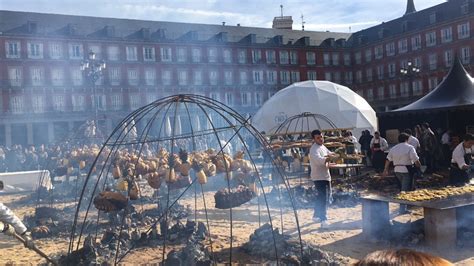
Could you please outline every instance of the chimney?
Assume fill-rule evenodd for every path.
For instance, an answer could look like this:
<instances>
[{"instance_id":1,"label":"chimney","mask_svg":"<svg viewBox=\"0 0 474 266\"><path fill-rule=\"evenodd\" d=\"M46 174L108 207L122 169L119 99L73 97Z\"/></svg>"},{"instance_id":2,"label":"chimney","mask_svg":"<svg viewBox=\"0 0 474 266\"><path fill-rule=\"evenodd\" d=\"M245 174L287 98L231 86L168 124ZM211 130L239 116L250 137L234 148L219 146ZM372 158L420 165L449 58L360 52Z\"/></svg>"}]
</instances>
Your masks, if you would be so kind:
<instances>
[{"instance_id":1,"label":"chimney","mask_svg":"<svg viewBox=\"0 0 474 266\"><path fill-rule=\"evenodd\" d=\"M411 14L416 12L415 6L414 4L414 0L407 0L407 4L406 11L404 15L406 15Z\"/></svg>"},{"instance_id":2,"label":"chimney","mask_svg":"<svg viewBox=\"0 0 474 266\"><path fill-rule=\"evenodd\" d=\"M226 26L225 25L226 22L224 22L226 21L222 22L222 26Z\"/></svg>"}]
</instances>

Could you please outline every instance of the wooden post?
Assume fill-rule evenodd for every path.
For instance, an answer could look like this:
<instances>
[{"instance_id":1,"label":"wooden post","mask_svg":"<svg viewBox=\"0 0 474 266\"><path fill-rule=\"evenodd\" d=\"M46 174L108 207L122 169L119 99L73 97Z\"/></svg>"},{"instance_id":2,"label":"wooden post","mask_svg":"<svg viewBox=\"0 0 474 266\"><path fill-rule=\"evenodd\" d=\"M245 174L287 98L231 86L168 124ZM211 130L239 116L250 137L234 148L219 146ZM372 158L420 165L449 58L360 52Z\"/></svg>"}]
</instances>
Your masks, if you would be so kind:
<instances>
[{"instance_id":1,"label":"wooden post","mask_svg":"<svg viewBox=\"0 0 474 266\"><path fill-rule=\"evenodd\" d=\"M456 248L457 232L456 208L442 210L429 208L424 208L425 238L427 244L432 247L439 250L449 248Z\"/></svg>"},{"instance_id":2,"label":"wooden post","mask_svg":"<svg viewBox=\"0 0 474 266\"><path fill-rule=\"evenodd\" d=\"M366 199L362 199L362 223L363 233L365 237L373 239L386 239L390 238L390 230L389 211L389 207L388 202L373 200Z\"/></svg>"}]
</instances>

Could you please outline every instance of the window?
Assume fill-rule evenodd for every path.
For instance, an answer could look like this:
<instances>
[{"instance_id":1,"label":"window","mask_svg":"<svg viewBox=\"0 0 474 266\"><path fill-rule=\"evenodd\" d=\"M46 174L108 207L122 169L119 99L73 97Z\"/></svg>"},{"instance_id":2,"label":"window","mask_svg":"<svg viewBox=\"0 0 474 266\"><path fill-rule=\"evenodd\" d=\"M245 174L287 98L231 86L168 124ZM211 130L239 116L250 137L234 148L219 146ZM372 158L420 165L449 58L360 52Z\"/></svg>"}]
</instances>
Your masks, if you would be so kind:
<instances>
[{"instance_id":1,"label":"window","mask_svg":"<svg viewBox=\"0 0 474 266\"><path fill-rule=\"evenodd\" d=\"M202 85L202 71L194 71L193 77L194 81L194 85Z\"/></svg>"},{"instance_id":2,"label":"window","mask_svg":"<svg viewBox=\"0 0 474 266\"><path fill-rule=\"evenodd\" d=\"M434 54L430 54L429 57L429 69L432 70L436 70L437 68L437 55L435 52Z\"/></svg>"},{"instance_id":3,"label":"window","mask_svg":"<svg viewBox=\"0 0 474 266\"><path fill-rule=\"evenodd\" d=\"M448 50L444 52L444 56L445 64L446 67L451 67L451 66L453 62L452 50Z\"/></svg>"},{"instance_id":4,"label":"window","mask_svg":"<svg viewBox=\"0 0 474 266\"><path fill-rule=\"evenodd\" d=\"M452 27L449 27L441 29L441 42L444 43L451 42L452 40Z\"/></svg>"},{"instance_id":5,"label":"window","mask_svg":"<svg viewBox=\"0 0 474 266\"><path fill-rule=\"evenodd\" d=\"M81 44L69 44L69 58L72 59L83 59L83 45Z\"/></svg>"},{"instance_id":6,"label":"window","mask_svg":"<svg viewBox=\"0 0 474 266\"><path fill-rule=\"evenodd\" d=\"M464 64L469 64L470 62L470 47L468 46L466 47L462 47L461 49L460 56L461 54L460 58L461 56L461 62Z\"/></svg>"},{"instance_id":7,"label":"window","mask_svg":"<svg viewBox=\"0 0 474 266\"><path fill-rule=\"evenodd\" d=\"M79 95L75 94L77 95L72 95L72 103L73 111L84 111L85 109L85 99L84 95Z\"/></svg>"},{"instance_id":8,"label":"window","mask_svg":"<svg viewBox=\"0 0 474 266\"><path fill-rule=\"evenodd\" d=\"M325 72L325 80L330 81L332 80L332 76L331 72Z\"/></svg>"},{"instance_id":9,"label":"window","mask_svg":"<svg viewBox=\"0 0 474 266\"><path fill-rule=\"evenodd\" d=\"M377 91L377 95L379 100L384 100L385 92L385 88L383 87L378 87Z\"/></svg>"},{"instance_id":10,"label":"window","mask_svg":"<svg viewBox=\"0 0 474 266\"><path fill-rule=\"evenodd\" d=\"M89 50L90 51L91 51L95 54L95 58L98 59L102 59L102 53L100 45L90 45L88 46Z\"/></svg>"},{"instance_id":11,"label":"window","mask_svg":"<svg viewBox=\"0 0 474 266\"><path fill-rule=\"evenodd\" d=\"M389 77L391 78L395 77L396 73L396 64L394 63L389 63L388 65L388 69Z\"/></svg>"},{"instance_id":12,"label":"window","mask_svg":"<svg viewBox=\"0 0 474 266\"><path fill-rule=\"evenodd\" d=\"M218 72L214 70L211 70L209 73L210 86L211 85L217 85L218 83Z\"/></svg>"},{"instance_id":13,"label":"window","mask_svg":"<svg viewBox=\"0 0 474 266\"><path fill-rule=\"evenodd\" d=\"M247 57L246 52L246 50L240 49L238 51L238 62L241 64L245 64L246 62Z\"/></svg>"},{"instance_id":14,"label":"window","mask_svg":"<svg viewBox=\"0 0 474 266\"><path fill-rule=\"evenodd\" d=\"M52 99L53 111L57 111L62 112L66 111L65 102L65 96L63 95L53 95Z\"/></svg>"},{"instance_id":15,"label":"window","mask_svg":"<svg viewBox=\"0 0 474 266\"><path fill-rule=\"evenodd\" d=\"M28 58L36 59L40 59L43 58L43 45L42 43L34 42L28 42Z\"/></svg>"},{"instance_id":16,"label":"window","mask_svg":"<svg viewBox=\"0 0 474 266\"><path fill-rule=\"evenodd\" d=\"M257 106L258 107L262 105L262 99L263 97L262 93L258 92L256 92L255 95L255 106Z\"/></svg>"},{"instance_id":17,"label":"window","mask_svg":"<svg viewBox=\"0 0 474 266\"><path fill-rule=\"evenodd\" d=\"M289 71L280 71L280 80L281 84L288 84L290 83L290 79L289 75L290 77Z\"/></svg>"},{"instance_id":18,"label":"window","mask_svg":"<svg viewBox=\"0 0 474 266\"><path fill-rule=\"evenodd\" d=\"M367 49L365 52L365 62L367 63L371 61L372 59L372 51L371 49Z\"/></svg>"},{"instance_id":19,"label":"window","mask_svg":"<svg viewBox=\"0 0 474 266\"><path fill-rule=\"evenodd\" d=\"M233 105L233 95L230 93L225 93L225 101L226 105L231 106Z\"/></svg>"},{"instance_id":20,"label":"window","mask_svg":"<svg viewBox=\"0 0 474 266\"><path fill-rule=\"evenodd\" d=\"M241 71L240 74L240 84L243 85L247 85L248 81L247 72L243 71Z\"/></svg>"},{"instance_id":21,"label":"window","mask_svg":"<svg viewBox=\"0 0 474 266\"><path fill-rule=\"evenodd\" d=\"M383 46L381 45L377 46L376 46L374 50L375 50L375 59L382 59L383 57Z\"/></svg>"},{"instance_id":22,"label":"window","mask_svg":"<svg viewBox=\"0 0 474 266\"><path fill-rule=\"evenodd\" d=\"M14 114L20 114L24 112L25 110L24 100L24 96L11 96L10 99L10 111Z\"/></svg>"},{"instance_id":23,"label":"window","mask_svg":"<svg viewBox=\"0 0 474 266\"><path fill-rule=\"evenodd\" d=\"M299 82L300 80L300 72L298 71L291 71L291 81L294 82Z\"/></svg>"},{"instance_id":24,"label":"window","mask_svg":"<svg viewBox=\"0 0 474 266\"><path fill-rule=\"evenodd\" d=\"M419 68L423 67L422 66L422 61L421 57L416 57L413 62L414 66L418 67Z\"/></svg>"},{"instance_id":25,"label":"window","mask_svg":"<svg viewBox=\"0 0 474 266\"><path fill-rule=\"evenodd\" d=\"M154 69L150 68L149 69L145 69L145 85L150 86L151 86L155 85L156 77L156 73Z\"/></svg>"},{"instance_id":26,"label":"window","mask_svg":"<svg viewBox=\"0 0 474 266\"><path fill-rule=\"evenodd\" d=\"M408 97L409 95L409 83L407 82L404 82L400 83L400 96L403 97Z\"/></svg>"},{"instance_id":27,"label":"window","mask_svg":"<svg viewBox=\"0 0 474 266\"><path fill-rule=\"evenodd\" d=\"M208 48L208 61L209 63L213 63L217 62L217 48Z\"/></svg>"},{"instance_id":28,"label":"window","mask_svg":"<svg viewBox=\"0 0 474 266\"><path fill-rule=\"evenodd\" d=\"M372 101L373 99L373 95L374 97L373 93L373 89L367 89L367 99L368 101Z\"/></svg>"},{"instance_id":29,"label":"window","mask_svg":"<svg viewBox=\"0 0 474 266\"><path fill-rule=\"evenodd\" d=\"M379 65L377 68L377 76L379 80L383 80L384 76L384 67L383 65Z\"/></svg>"},{"instance_id":30,"label":"window","mask_svg":"<svg viewBox=\"0 0 474 266\"><path fill-rule=\"evenodd\" d=\"M333 81L336 83L341 83L341 73L338 71L337 71L333 73Z\"/></svg>"},{"instance_id":31,"label":"window","mask_svg":"<svg viewBox=\"0 0 474 266\"><path fill-rule=\"evenodd\" d=\"M20 42L18 41L6 41L5 45L6 53L6 58L20 58L20 53L21 49Z\"/></svg>"},{"instance_id":32,"label":"window","mask_svg":"<svg viewBox=\"0 0 474 266\"><path fill-rule=\"evenodd\" d=\"M423 88L422 85L422 81L420 80L416 80L412 82L413 90L413 95L417 96L422 95Z\"/></svg>"},{"instance_id":33,"label":"window","mask_svg":"<svg viewBox=\"0 0 474 266\"><path fill-rule=\"evenodd\" d=\"M109 69L108 67L109 77L110 85L120 85L120 80L121 76L120 69L119 67L110 67Z\"/></svg>"},{"instance_id":34,"label":"window","mask_svg":"<svg viewBox=\"0 0 474 266\"><path fill-rule=\"evenodd\" d=\"M315 71L308 71L307 74L307 79L310 80L317 80L317 72Z\"/></svg>"},{"instance_id":35,"label":"window","mask_svg":"<svg viewBox=\"0 0 474 266\"><path fill-rule=\"evenodd\" d=\"M165 85L171 85L172 75L171 71L169 70L166 70L162 71L162 84Z\"/></svg>"},{"instance_id":36,"label":"window","mask_svg":"<svg viewBox=\"0 0 474 266\"><path fill-rule=\"evenodd\" d=\"M22 68L20 67L8 67L8 73L9 81L11 86L21 86L22 84Z\"/></svg>"},{"instance_id":37,"label":"window","mask_svg":"<svg viewBox=\"0 0 474 266\"><path fill-rule=\"evenodd\" d=\"M251 104L251 93L249 92L242 92L241 95L241 105L245 107L250 106Z\"/></svg>"},{"instance_id":38,"label":"window","mask_svg":"<svg viewBox=\"0 0 474 266\"><path fill-rule=\"evenodd\" d=\"M436 32L433 31L433 32L426 33L426 46L429 47L436 45Z\"/></svg>"},{"instance_id":39,"label":"window","mask_svg":"<svg viewBox=\"0 0 474 266\"><path fill-rule=\"evenodd\" d=\"M330 54L328 53L324 53L323 56L323 61L324 65L329 66L330 64Z\"/></svg>"},{"instance_id":40,"label":"window","mask_svg":"<svg viewBox=\"0 0 474 266\"><path fill-rule=\"evenodd\" d=\"M281 51L279 52L280 60L280 64L289 64L289 58L288 51Z\"/></svg>"},{"instance_id":41,"label":"window","mask_svg":"<svg viewBox=\"0 0 474 266\"><path fill-rule=\"evenodd\" d=\"M141 107L141 99L139 94L137 93L131 93L133 94L129 94L130 109L133 110L135 110Z\"/></svg>"},{"instance_id":42,"label":"window","mask_svg":"<svg viewBox=\"0 0 474 266\"><path fill-rule=\"evenodd\" d=\"M119 47L117 46L110 46L108 47L107 48L107 54L108 60L113 61L118 61L119 59Z\"/></svg>"},{"instance_id":43,"label":"window","mask_svg":"<svg viewBox=\"0 0 474 266\"><path fill-rule=\"evenodd\" d=\"M306 53L307 63L309 65L315 65L316 63L316 56L315 52L308 52Z\"/></svg>"},{"instance_id":44,"label":"window","mask_svg":"<svg viewBox=\"0 0 474 266\"><path fill-rule=\"evenodd\" d=\"M366 78L367 82L369 82L373 81L373 72L372 68L368 68L370 69L366 69Z\"/></svg>"},{"instance_id":45,"label":"window","mask_svg":"<svg viewBox=\"0 0 474 266\"><path fill-rule=\"evenodd\" d=\"M229 49L224 49L223 53L223 57L224 63L232 63L232 51Z\"/></svg>"},{"instance_id":46,"label":"window","mask_svg":"<svg viewBox=\"0 0 474 266\"><path fill-rule=\"evenodd\" d=\"M355 55L355 62L357 65L361 64L361 52L356 52Z\"/></svg>"},{"instance_id":47,"label":"window","mask_svg":"<svg viewBox=\"0 0 474 266\"><path fill-rule=\"evenodd\" d=\"M123 98L121 94L112 94L110 98L111 102L111 110L116 110L114 111L121 110L123 106Z\"/></svg>"},{"instance_id":48,"label":"window","mask_svg":"<svg viewBox=\"0 0 474 266\"><path fill-rule=\"evenodd\" d=\"M351 64L351 55L347 53L345 54L344 55L344 65L346 66L350 66Z\"/></svg>"},{"instance_id":49,"label":"window","mask_svg":"<svg viewBox=\"0 0 474 266\"><path fill-rule=\"evenodd\" d=\"M63 56L63 47L61 43L53 42L51 43L49 43L49 54L51 59L61 59Z\"/></svg>"},{"instance_id":50,"label":"window","mask_svg":"<svg viewBox=\"0 0 474 266\"><path fill-rule=\"evenodd\" d=\"M345 72L345 83L348 84L352 84L353 80L353 73L349 71L347 72Z\"/></svg>"},{"instance_id":51,"label":"window","mask_svg":"<svg viewBox=\"0 0 474 266\"><path fill-rule=\"evenodd\" d=\"M386 52L387 56L394 56L395 54L395 43L391 42L391 43L386 44Z\"/></svg>"},{"instance_id":52,"label":"window","mask_svg":"<svg viewBox=\"0 0 474 266\"><path fill-rule=\"evenodd\" d=\"M106 99L106 95L102 94L100 94L95 97L94 95L93 98L93 102L96 104L97 110L106 110L106 103L107 103Z\"/></svg>"},{"instance_id":53,"label":"window","mask_svg":"<svg viewBox=\"0 0 474 266\"><path fill-rule=\"evenodd\" d=\"M390 84L389 87L389 95L390 99L395 99L397 95L397 91L396 86L395 84Z\"/></svg>"},{"instance_id":54,"label":"window","mask_svg":"<svg viewBox=\"0 0 474 266\"><path fill-rule=\"evenodd\" d=\"M187 71L185 70L178 70L178 85L183 86L187 85Z\"/></svg>"},{"instance_id":55,"label":"window","mask_svg":"<svg viewBox=\"0 0 474 266\"><path fill-rule=\"evenodd\" d=\"M339 53L332 53L332 61L333 65L337 66L338 64L339 66Z\"/></svg>"},{"instance_id":56,"label":"window","mask_svg":"<svg viewBox=\"0 0 474 266\"><path fill-rule=\"evenodd\" d=\"M421 49L421 37L420 35L416 35L411 38L411 42L412 50L413 51Z\"/></svg>"},{"instance_id":57,"label":"window","mask_svg":"<svg viewBox=\"0 0 474 266\"><path fill-rule=\"evenodd\" d=\"M192 51L192 60L194 63L198 63L201 62L201 49L199 48L193 48Z\"/></svg>"},{"instance_id":58,"label":"window","mask_svg":"<svg viewBox=\"0 0 474 266\"><path fill-rule=\"evenodd\" d=\"M462 39L469 38L470 36L470 26L469 22L468 22L461 24L457 26L458 30L458 39Z\"/></svg>"},{"instance_id":59,"label":"window","mask_svg":"<svg viewBox=\"0 0 474 266\"><path fill-rule=\"evenodd\" d=\"M51 71L51 81L53 86L62 86L64 83L64 73L63 69L59 68L52 68Z\"/></svg>"},{"instance_id":60,"label":"window","mask_svg":"<svg viewBox=\"0 0 474 266\"><path fill-rule=\"evenodd\" d=\"M153 47L143 47L143 55L144 61L155 61L155 48Z\"/></svg>"},{"instance_id":61,"label":"window","mask_svg":"<svg viewBox=\"0 0 474 266\"><path fill-rule=\"evenodd\" d=\"M438 78L436 77L430 77L428 80L428 87L429 91L430 91L437 87L438 83Z\"/></svg>"},{"instance_id":62,"label":"window","mask_svg":"<svg viewBox=\"0 0 474 266\"><path fill-rule=\"evenodd\" d=\"M218 93L210 93L209 95L209 99L210 98L216 101L220 101L220 97Z\"/></svg>"},{"instance_id":63,"label":"window","mask_svg":"<svg viewBox=\"0 0 474 266\"><path fill-rule=\"evenodd\" d=\"M298 56L297 51L290 51L290 64L298 64Z\"/></svg>"},{"instance_id":64,"label":"window","mask_svg":"<svg viewBox=\"0 0 474 266\"><path fill-rule=\"evenodd\" d=\"M233 75L232 71L228 70L224 72L224 81L225 85L232 85L233 83Z\"/></svg>"},{"instance_id":65,"label":"window","mask_svg":"<svg viewBox=\"0 0 474 266\"><path fill-rule=\"evenodd\" d=\"M400 61L400 68L407 69L408 67L408 61L405 59L404 59Z\"/></svg>"},{"instance_id":66,"label":"window","mask_svg":"<svg viewBox=\"0 0 474 266\"><path fill-rule=\"evenodd\" d=\"M171 62L172 60L172 52L170 47L161 47L160 49L161 57L161 61L164 62Z\"/></svg>"},{"instance_id":67,"label":"window","mask_svg":"<svg viewBox=\"0 0 474 266\"><path fill-rule=\"evenodd\" d=\"M157 100L158 99L158 95L155 93L147 93L146 96L146 104L149 104Z\"/></svg>"},{"instance_id":68,"label":"window","mask_svg":"<svg viewBox=\"0 0 474 266\"><path fill-rule=\"evenodd\" d=\"M130 85L138 85L139 82L138 71L137 69L128 69L127 73L128 79L129 86Z\"/></svg>"},{"instance_id":69,"label":"window","mask_svg":"<svg viewBox=\"0 0 474 266\"><path fill-rule=\"evenodd\" d=\"M253 71L253 84L263 84L263 71Z\"/></svg>"},{"instance_id":70,"label":"window","mask_svg":"<svg viewBox=\"0 0 474 266\"><path fill-rule=\"evenodd\" d=\"M432 12L429 17L430 21L430 24L432 24L436 23L437 19L436 12Z\"/></svg>"},{"instance_id":71,"label":"window","mask_svg":"<svg viewBox=\"0 0 474 266\"><path fill-rule=\"evenodd\" d=\"M129 61L137 61L137 47L135 46L126 46L126 60Z\"/></svg>"},{"instance_id":72,"label":"window","mask_svg":"<svg viewBox=\"0 0 474 266\"><path fill-rule=\"evenodd\" d=\"M177 50L177 62L178 62L182 63L187 61L186 59L187 55L186 48L182 47L178 47Z\"/></svg>"},{"instance_id":73,"label":"window","mask_svg":"<svg viewBox=\"0 0 474 266\"><path fill-rule=\"evenodd\" d=\"M276 84L277 82L277 71L267 71L267 84Z\"/></svg>"},{"instance_id":74,"label":"window","mask_svg":"<svg viewBox=\"0 0 474 266\"><path fill-rule=\"evenodd\" d=\"M71 70L71 76L72 82L74 86L79 86L83 84L83 74L79 67L78 67Z\"/></svg>"},{"instance_id":75,"label":"window","mask_svg":"<svg viewBox=\"0 0 474 266\"><path fill-rule=\"evenodd\" d=\"M43 85L44 77L44 73L43 68L39 67L30 67L30 71L32 84L34 86L38 86Z\"/></svg>"},{"instance_id":76,"label":"window","mask_svg":"<svg viewBox=\"0 0 474 266\"><path fill-rule=\"evenodd\" d=\"M362 72L363 71L359 70L357 71L356 72L356 82L358 83L362 83Z\"/></svg>"},{"instance_id":77,"label":"window","mask_svg":"<svg viewBox=\"0 0 474 266\"><path fill-rule=\"evenodd\" d=\"M398 41L398 52L401 53L406 53L408 50L408 43L407 39L403 39Z\"/></svg>"},{"instance_id":78,"label":"window","mask_svg":"<svg viewBox=\"0 0 474 266\"><path fill-rule=\"evenodd\" d=\"M254 49L250 52L252 52L252 63L256 64L257 63L261 63L262 58L261 51L262 50L258 50Z\"/></svg>"}]
</instances>

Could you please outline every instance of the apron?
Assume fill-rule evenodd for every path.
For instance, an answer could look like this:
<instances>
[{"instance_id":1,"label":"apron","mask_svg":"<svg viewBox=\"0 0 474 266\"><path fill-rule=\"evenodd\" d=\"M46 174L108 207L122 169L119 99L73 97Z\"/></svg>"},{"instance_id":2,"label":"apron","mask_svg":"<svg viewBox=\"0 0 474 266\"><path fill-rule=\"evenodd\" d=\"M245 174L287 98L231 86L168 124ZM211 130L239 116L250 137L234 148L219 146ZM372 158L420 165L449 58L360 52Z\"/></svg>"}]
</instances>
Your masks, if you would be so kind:
<instances>
[{"instance_id":1,"label":"apron","mask_svg":"<svg viewBox=\"0 0 474 266\"><path fill-rule=\"evenodd\" d=\"M457 163L451 163L450 172L450 180L452 185L462 186L466 184L470 181L470 176L469 178L468 170L464 170L460 169ZM464 162L468 165L472 164L471 163L472 158L470 153L466 153L464 146L463 145L464 155Z\"/></svg>"}]
</instances>

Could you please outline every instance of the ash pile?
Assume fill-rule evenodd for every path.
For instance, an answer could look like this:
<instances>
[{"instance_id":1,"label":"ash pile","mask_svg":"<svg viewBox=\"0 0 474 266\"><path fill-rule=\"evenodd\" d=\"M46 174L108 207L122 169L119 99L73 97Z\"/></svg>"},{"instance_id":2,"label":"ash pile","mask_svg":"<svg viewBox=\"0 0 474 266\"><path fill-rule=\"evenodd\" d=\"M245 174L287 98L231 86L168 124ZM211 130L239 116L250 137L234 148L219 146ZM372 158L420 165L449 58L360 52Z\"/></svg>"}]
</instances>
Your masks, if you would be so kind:
<instances>
[{"instance_id":1,"label":"ash pile","mask_svg":"<svg viewBox=\"0 0 474 266\"><path fill-rule=\"evenodd\" d=\"M255 232L250 236L249 241L242 246L242 248L246 253L256 257L262 257L269 260L275 260L278 254L278 260L285 265L305 265L319 263L326 265L345 265L348 261L347 259L337 254L331 254L304 242L303 241L301 246L300 241L284 234L280 234L278 228L272 229L271 225L267 223L255 230ZM275 254L275 245L276 247L277 254Z\"/></svg>"},{"instance_id":2,"label":"ash pile","mask_svg":"<svg viewBox=\"0 0 474 266\"><path fill-rule=\"evenodd\" d=\"M70 221L73 220L67 218L74 213L67 213L67 210L61 210L51 207L36 207L34 215L26 216L24 217L24 221L28 228L32 228L31 229L32 236L36 239L49 237L61 235L63 232L67 236L71 225Z\"/></svg>"},{"instance_id":3,"label":"ash pile","mask_svg":"<svg viewBox=\"0 0 474 266\"><path fill-rule=\"evenodd\" d=\"M412 247L421 244L424 240L425 235L424 234L424 218L415 221L401 222L395 221L397 220L392 220L391 233L391 242L398 243L404 246Z\"/></svg>"},{"instance_id":4,"label":"ash pile","mask_svg":"<svg viewBox=\"0 0 474 266\"><path fill-rule=\"evenodd\" d=\"M174 249L167 254L167 258L164 262L164 266L210 266L212 262L209 250L205 244L207 233L207 229L205 225L199 221L197 230L193 231L187 240L185 247L178 251Z\"/></svg>"}]
</instances>

